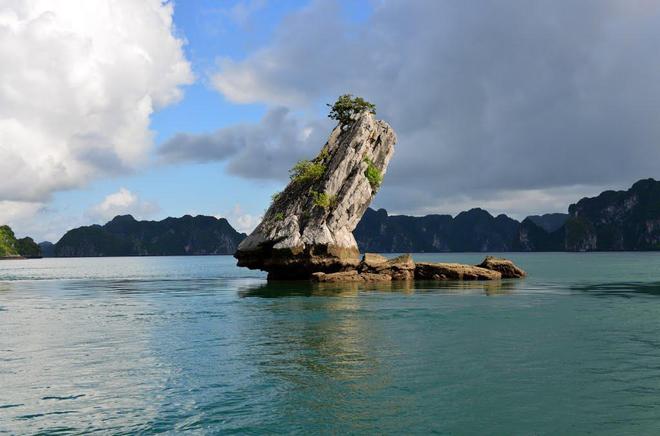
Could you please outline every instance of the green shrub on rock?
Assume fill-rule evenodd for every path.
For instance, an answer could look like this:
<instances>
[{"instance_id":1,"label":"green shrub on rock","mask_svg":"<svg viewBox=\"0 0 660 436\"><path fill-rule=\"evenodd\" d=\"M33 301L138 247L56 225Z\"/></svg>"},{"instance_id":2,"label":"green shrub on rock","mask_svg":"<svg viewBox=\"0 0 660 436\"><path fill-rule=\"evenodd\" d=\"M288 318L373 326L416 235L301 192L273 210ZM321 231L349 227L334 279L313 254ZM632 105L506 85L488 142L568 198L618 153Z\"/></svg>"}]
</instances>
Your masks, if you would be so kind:
<instances>
[{"instance_id":1,"label":"green shrub on rock","mask_svg":"<svg viewBox=\"0 0 660 436\"><path fill-rule=\"evenodd\" d=\"M360 97L355 97L351 94L344 94L338 98L336 102L332 105L328 104L326 105L332 109L327 117L338 121L342 125L348 125L353 121L356 115L364 111L367 111L373 114L376 113L375 105L367 101Z\"/></svg>"},{"instance_id":2,"label":"green shrub on rock","mask_svg":"<svg viewBox=\"0 0 660 436\"><path fill-rule=\"evenodd\" d=\"M277 192L273 194L272 193L271 199L273 203L277 202L281 197L282 193L281 192Z\"/></svg>"},{"instance_id":3,"label":"green shrub on rock","mask_svg":"<svg viewBox=\"0 0 660 436\"><path fill-rule=\"evenodd\" d=\"M325 174L326 166L322 163L305 160L301 160L295 164L293 168L289 172L291 180L298 183L309 183L317 181Z\"/></svg>"},{"instance_id":4,"label":"green shrub on rock","mask_svg":"<svg viewBox=\"0 0 660 436\"><path fill-rule=\"evenodd\" d=\"M336 203L336 196L332 195L328 195L328 194L324 192L320 193L316 191L309 191L312 196L314 205L320 207L324 209L330 207Z\"/></svg>"},{"instance_id":5,"label":"green shrub on rock","mask_svg":"<svg viewBox=\"0 0 660 436\"><path fill-rule=\"evenodd\" d=\"M374 164L369 158L365 158L365 162L367 163L367 167L365 171L365 175L367 178L373 190L376 191L378 190L383 180L383 176L381 172Z\"/></svg>"},{"instance_id":6,"label":"green shrub on rock","mask_svg":"<svg viewBox=\"0 0 660 436\"><path fill-rule=\"evenodd\" d=\"M18 255L18 251L16 245L16 239L14 233L10 227L3 224L0 228L0 257L10 256L14 256Z\"/></svg>"}]
</instances>

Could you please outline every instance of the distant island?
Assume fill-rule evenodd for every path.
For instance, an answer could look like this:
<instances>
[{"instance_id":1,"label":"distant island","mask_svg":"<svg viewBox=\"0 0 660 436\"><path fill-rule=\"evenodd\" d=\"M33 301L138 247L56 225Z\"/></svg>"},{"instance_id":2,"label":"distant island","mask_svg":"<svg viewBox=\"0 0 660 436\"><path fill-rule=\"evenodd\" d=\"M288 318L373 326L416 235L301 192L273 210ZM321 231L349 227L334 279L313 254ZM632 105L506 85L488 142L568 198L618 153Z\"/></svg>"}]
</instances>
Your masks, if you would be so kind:
<instances>
[{"instance_id":1,"label":"distant island","mask_svg":"<svg viewBox=\"0 0 660 436\"><path fill-rule=\"evenodd\" d=\"M209 216L194 216L186 215L180 218L168 218L161 221L137 221L130 214L116 217L104 225L85 226L68 231L53 247L53 255L57 257L127 256L149 256L232 254L246 235L238 232L223 218L217 218Z\"/></svg>"},{"instance_id":2,"label":"distant island","mask_svg":"<svg viewBox=\"0 0 660 436\"><path fill-rule=\"evenodd\" d=\"M9 226L4 225L0 227L0 258L23 258L40 257L41 253L39 247L32 238L28 237L17 239L13 231Z\"/></svg>"},{"instance_id":3,"label":"distant island","mask_svg":"<svg viewBox=\"0 0 660 436\"><path fill-rule=\"evenodd\" d=\"M361 251L394 252L445 252L462 251L466 252L527 251L617 251L660 250L660 182L653 179L646 179L636 182L628 191L606 191L594 198L584 198L569 207L568 214L551 214L530 216L520 222L504 215L494 217L483 209L474 209L459 214L454 218L448 215L429 215L421 217L400 216L389 216L385 210L368 210L354 232Z\"/></svg>"},{"instance_id":4,"label":"distant island","mask_svg":"<svg viewBox=\"0 0 660 436\"><path fill-rule=\"evenodd\" d=\"M360 251L388 253L407 252L605 251L623 251L660 250L660 181L644 178L625 191L606 191L595 197L582 199L569 207L568 212L528 216L520 222L505 215L493 216L485 210L477 208L455 215L429 215L423 216L389 215L385 209L378 210L368 209L354 231ZM9 226L0 226L0 258L41 257L171 255L233 254L246 235L235 230L226 219L207 216L168 218L161 221L139 221L128 215L116 217L104 225L85 226L70 230L55 244L43 242L38 245L29 237L17 239Z\"/></svg>"},{"instance_id":5,"label":"distant island","mask_svg":"<svg viewBox=\"0 0 660 436\"><path fill-rule=\"evenodd\" d=\"M459 213L455 218L450 215L428 215L419 217L403 215L389 215L385 209L374 210L369 208L356 228L354 234L362 252L400 253L405 252L485 252L489 251L504 252L521 250L519 239L521 223L503 214L495 217L485 210L478 208ZM538 217L533 225L542 229L544 217ZM568 214L561 214L562 225L567 220Z\"/></svg>"}]
</instances>

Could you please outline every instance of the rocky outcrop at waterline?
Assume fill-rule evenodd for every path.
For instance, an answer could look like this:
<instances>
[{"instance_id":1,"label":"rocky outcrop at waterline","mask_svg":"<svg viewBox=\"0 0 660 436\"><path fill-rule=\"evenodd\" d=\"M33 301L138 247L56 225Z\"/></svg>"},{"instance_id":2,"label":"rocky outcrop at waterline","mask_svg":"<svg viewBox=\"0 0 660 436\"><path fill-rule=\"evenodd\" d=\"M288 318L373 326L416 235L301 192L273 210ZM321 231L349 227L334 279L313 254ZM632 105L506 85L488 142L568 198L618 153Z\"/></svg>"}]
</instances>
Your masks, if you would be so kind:
<instances>
[{"instance_id":1,"label":"rocky outcrop at waterline","mask_svg":"<svg viewBox=\"0 0 660 436\"><path fill-rule=\"evenodd\" d=\"M425 263L416 264L415 278L419 280L497 280L503 278L500 272L476 266L454 263Z\"/></svg>"},{"instance_id":2,"label":"rocky outcrop at waterline","mask_svg":"<svg viewBox=\"0 0 660 436\"><path fill-rule=\"evenodd\" d=\"M481 264L476 266L480 268L498 272L501 274L502 278L521 278L526 276L526 272L517 266L511 261L507 259L499 258L492 256L487 256Z\"/></svg>"},{"instance_id":3,"label":"rocky outcrop at waterline","mask_svg":"<svg viewBox=\"0 0 660 436\"><path fill-rule=\"evenodd\" d=\"M267 271L269 279L311 279L317 282L370 282L414 280L490 280L523 275L511 273L520 270L509 261L488 259L480 266L445 263L415 263L410 254L391 259L373 254L366 254L361 261L357 243L352 233L377 192L394 151L396 135L387 123L376 119L372 111L364 111L338 124L316 158L298 162L291 171L291 180L283 192L276 194L262 221L252 233L240 243L235 254L239 266Z\"/></svg>"},{"instance_id":4,"label":"rocky outcrop at waterline","mask_svg":"<svg viewBox=\"0 0 660 436\"><path fill-rule=\"evenodd\" d=\"M473 281L496 280L504 278L522 278L527 274L510 260L488 256L480 265L470 265L454 263L439 263L423 262L415 263L412 256L408 254L391 259L375 254L367 253L357 268L353 270L331 273L316 272L311 275L312 281L324 283L345 282L377 282L403 280L421 280L444 281L450 280Z\"/></svg>"}]
</instances>

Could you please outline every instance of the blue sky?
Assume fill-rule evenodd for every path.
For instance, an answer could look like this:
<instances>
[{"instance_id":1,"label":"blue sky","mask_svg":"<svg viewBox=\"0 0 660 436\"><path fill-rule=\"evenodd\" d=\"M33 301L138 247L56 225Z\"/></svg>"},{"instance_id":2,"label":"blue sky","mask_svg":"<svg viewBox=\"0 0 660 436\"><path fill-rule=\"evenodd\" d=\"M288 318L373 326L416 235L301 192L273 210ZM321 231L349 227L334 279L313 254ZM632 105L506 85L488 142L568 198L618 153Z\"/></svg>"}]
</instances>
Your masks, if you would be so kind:
<instances>
[{"instance_id":1,"label":"blue sky","mask_svg":"<svg viewBox=\"0 0 660 436\"><path fill-rule=\"evenodd\" d=\"M255 226L274 193L284 186L288 169L299 159L314 156L332 128L324 104L349 91L376 103L379 116L393 125L399 139L385 182L373 205L398 214L456 213L476 206L522 219L529 214L567 211L568 204L606 189L624 189L640 178L656 177L660 152L660 57L660 1L589 0L569 4L548 0L530 3L514 0L458 2L447 0L143 0L96 0L53 2L26 0L0 6L0 115L0 172L6 175L0 187L0 222L12 225L18 234L56 241L69 227L104 222L120 212L148 220L193 213L223 216L243 232Z\"/></svg>"},{"instance_id":2,"label":"blue sky","mask_svg":"<svg viewBox=\"0 0 660 436\"><path fill-rule=\"evenodd\" d=\"M285 16L308 5L309 1L304 0L268 2L264 1L241 1L196 0L175 2L174 15L175 34L185 41L184 51L195 76L195 83L183 87L184 95L182 100L155 113L151 118L151 128L155 134L154 161L158 146L178 132L203 133L239 123L258 122L268 108L263 104L236 104L228 101L209 84L209 77L216 68L218 58L242 59L250 52L267 43ZM141 218L153 219L190 214L201 214L227 217L243 231L249 231L270 202L272 193L282 189L284 182L276 180L241 180L226 173L223 162L152 165L128 174L98 179L72 190L55 192L47 209L58 215L67 216L76 224L104 223L109 215L91 216L87 212L105 198L124 187L141 200L154 205L146 214L139 211L125 210ZM369 2L343 1L341 5L345 20L362 21L370 12ZM60 230L65 230L59 226L49 234L39 235L38 229L29 230L44 238L56 239ZM249 217L243 226L235 221L241 216ZM323 105L317 115L323 116Z\"/></svg>"},{"instance_id":3,"label":"blue sky","mask_svg":"<svg viewBox=\"0 0 660 436\"><path fill-rule=\"evenodd\" d=\"M177 34L186 40L185 53L192 66L196 79L195 83L184 87L185 96L179 103L165 108L152 116L151 128L155 133L156 146L179 131L202 132L213 130L241 122L257 122L267 108L260 104L232 104L209 86L208 77L218 57L243 58L247 52L266 42L278 23L287 12L305 5L305 1L279 1L275 4L252 2L254 11L247 10L244 21L232 15L232 10L244 1L180 1L175 3L174 20ZM239 181L224 172L224 163L168 165L154 166L135 173L118 177L106 178L92 182L87 187L55 193L51 208L66 211L73 216L80 215L123 186L145 201L157 202L158 210L145 218L151 219L188 214L201 214L223 216L230 215L237 205L246 213L257 215L266 207L272 193L281 188L281 182Z\"/></svg>"}]
</instances>

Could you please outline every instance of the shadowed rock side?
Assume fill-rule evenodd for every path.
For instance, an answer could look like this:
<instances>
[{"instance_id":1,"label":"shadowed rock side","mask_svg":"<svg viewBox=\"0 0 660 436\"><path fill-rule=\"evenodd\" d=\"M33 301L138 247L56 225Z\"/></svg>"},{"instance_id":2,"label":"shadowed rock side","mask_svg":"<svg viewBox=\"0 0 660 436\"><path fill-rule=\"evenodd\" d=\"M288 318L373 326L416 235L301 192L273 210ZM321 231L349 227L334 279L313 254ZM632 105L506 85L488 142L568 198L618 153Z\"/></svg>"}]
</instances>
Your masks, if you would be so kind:
<instances>
[{"instance_id":1,"label":"shadowed rock side","mask_svg":"<svg viewBox=\"0 0 660 436\"><path fill-rule=\"evenodd\" d=\"M660 250L660 182L653 179L644 179L637 182L627 191L606 191L595 197L582 199L568 208L570 216L563 229L564 235L564 248L568 251L610 251L633 250Z\"/></svg>"},{"instance_id":2,"label":"shadowed rock side","mask_svg":"<svg viewBox=\"0 0 660 436\"><path fill-rule=\"evenodd\" d=\"M318 156L310 163L317 174L304 174L293 178L283 192L276 196L261 222L251 235L240 244L235 254L239 266L268 271L270 278L309 278L313 272L336 272L354 270L360 262L358 246L352 232L369 205L378 188L378 183L367 177L368 171L377 172L377 179L382 179L394 150L396 136L391 127L368 112L362 112L349 126L337 125Z\"/></svg>"}]
</instances>

